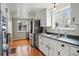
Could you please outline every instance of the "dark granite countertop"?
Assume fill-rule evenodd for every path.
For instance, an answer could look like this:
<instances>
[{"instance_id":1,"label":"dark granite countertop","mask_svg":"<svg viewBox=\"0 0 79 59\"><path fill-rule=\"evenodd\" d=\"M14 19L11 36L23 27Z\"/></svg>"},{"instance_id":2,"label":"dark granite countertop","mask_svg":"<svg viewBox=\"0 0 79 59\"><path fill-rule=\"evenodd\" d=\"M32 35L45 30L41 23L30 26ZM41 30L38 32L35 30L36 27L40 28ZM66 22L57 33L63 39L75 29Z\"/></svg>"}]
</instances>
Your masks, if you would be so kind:
<instances>
[{"instance_id":1,"label":"dark granite countertop","mask_svg":"<svg viewBox=\"0 0 79 59\"><path fill-rule=\"evenodd\" d=\"M57 38L57 36L55 35L51 35L43 34L39 34L42 36L52 39L60 41L67 43L74 45L79 46L79 40L78 39L68 38L63 37Z\"/></svg>"}]
</instances>

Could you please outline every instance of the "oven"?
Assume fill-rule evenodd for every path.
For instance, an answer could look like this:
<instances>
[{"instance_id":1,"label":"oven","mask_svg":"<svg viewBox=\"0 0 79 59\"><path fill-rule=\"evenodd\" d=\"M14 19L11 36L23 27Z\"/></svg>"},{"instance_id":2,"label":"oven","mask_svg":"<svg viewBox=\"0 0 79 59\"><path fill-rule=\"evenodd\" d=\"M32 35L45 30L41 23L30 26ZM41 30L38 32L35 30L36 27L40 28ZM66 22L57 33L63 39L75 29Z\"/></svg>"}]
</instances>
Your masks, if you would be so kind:
<instances>
[{"instance_id":1,"label":"oven","mask_svg":"<svg viewBox=\"0 0 79 59\"><path fill-rule=\"evenodd\" d=\"M2 32L2 44L3 48L2 46L2 52L3 56L9 55L8 54L8 50L9 46L7 42L7 17L6 17L2 15L1 18L2 16L1 20L1 24Z\"/></svg>"},{"instance_id":2,"label":"oven","mask_svg":"<svg viewBox=\"0 0 79 59\"><path fill-rule=\"evenodd\" d=\"M2 33L3 31L3 44L6 44L7 34L5 29L3 29Z\"/></svg>"}]
</instances>

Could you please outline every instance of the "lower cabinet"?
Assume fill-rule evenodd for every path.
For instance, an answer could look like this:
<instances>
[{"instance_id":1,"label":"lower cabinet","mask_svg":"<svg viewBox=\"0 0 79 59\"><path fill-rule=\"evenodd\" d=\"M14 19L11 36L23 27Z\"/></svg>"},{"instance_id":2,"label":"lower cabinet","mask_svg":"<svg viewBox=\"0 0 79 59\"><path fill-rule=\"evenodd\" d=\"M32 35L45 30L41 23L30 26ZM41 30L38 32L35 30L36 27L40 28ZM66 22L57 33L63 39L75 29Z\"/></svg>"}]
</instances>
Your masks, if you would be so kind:
<instances>
[{"instance_id":1,"label":"lower cabinet","mask_svg":"<svg viewBox=\"0 0 79 59\"><path fill-rule=\"evenodd\" d=\"M49 42L48 47L48 52L49 56L55 56L55 52L57 51L55 51L57 48L57 42L58 41L49 39L48 42Z\"/></svg>"},{"instance_id":2,"label":"lower cabinet","mask_svg":"<svg viewBox=\"0 0 79 59\"><path fill-rule=\"evenodd\" d=\"M43 37L39 36L39 48L43 53L44 49L44 41Z\"/></svg>"},{"instance_id":3,"label":"lower cabinet","mask_svg":"<svg viewBox=\"0 0 79 59\"><path fill-rule=\"evenodd\" d=\"M77 46L63 42L53 39L52 39L45 37L44 37L40 35L39 38L39 49L45 54L43 55L50 56L79 56L79 46Z\"/></svg>"},{"instance_id":4,"label":"lower cabinet","mask_svg":"<svg viewBox=\"0 0 79 59\"><path fill-rule=\"evenodd\" d=\"M47 56L54 56L55 55L55 51L57 46L57 41L55 40L53 40L49 38L41 36L39 36L39 49Z\"/></svg>"},{"instance_id":5,"label":"lower cabinet","mask_svg":"<svg viewBox=\"0 0 79 59\"><path fill-rule=\"evenodd\" d=\"M67 44L62 42L58 42L57 47L57 52L56 50L57 54L55 55L60 56L69 56L69 44Z\"/></svg>"},{"instance_id":6,"label":"lower cabinet","mask_svg":"<svg viewBox=\"0 0 79 59\"><path fill-rule=\"evenodd\" d=\"M44 50L43 52L47 57L48 55L48 46L49 48L48 43L48 38L44 37L43 36L44 42L44 47L43 45Z\"/></svg>"},{"instance_id":7,"label":"lower cabinet","mask_svg":"<svg viewBox=\"0 0 79 59\"><path fill-rule=\"evenodd\" d=\"M39 36L39 49L40 49L43 54L44 52L44 55L48 56L48 43L47 38L43 37L44 36Z\"/></svg>"}]
</instances>

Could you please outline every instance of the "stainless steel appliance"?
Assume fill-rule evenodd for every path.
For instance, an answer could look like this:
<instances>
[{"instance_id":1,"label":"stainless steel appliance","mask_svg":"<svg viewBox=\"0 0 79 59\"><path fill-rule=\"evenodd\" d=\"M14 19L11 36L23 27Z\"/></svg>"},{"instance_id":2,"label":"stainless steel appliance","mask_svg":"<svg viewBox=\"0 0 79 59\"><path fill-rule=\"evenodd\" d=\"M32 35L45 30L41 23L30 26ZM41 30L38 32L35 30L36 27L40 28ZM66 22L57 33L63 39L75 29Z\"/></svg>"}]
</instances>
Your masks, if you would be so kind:
<instances>
[{"instance_id":1,"label":"stainless steel appliance","mask_svg":"<svg viewBox=\"0 0 79 59\"><path fill-rule=\"evenodd\" d=\"M39 33L37 34L35 34L35 47L39 48Z\"/></svg>"},{"instance_id":2,"label":"stainless steel appliance","mask_svg":"<svg viewBox=\"0 0 79 59\"><path fill-rule=\"evenodd\" d=\"M9 45L7 42L7 17L5 16L4 15L1 11L0 14L1 12L0 17L1 17L0 20L0 55L7 56L8 55L8 51Z\"/></svg>"},{"instance_id":3,"label":"stainless steel appliance","mask_svg":"<svg viewBox=\"0 0 79 59\"><path fill-rule=\"evenodd\" d=\"M30 39L32 39L32 46L35 46L36 42L35 44L35 35L42 32L42 27L40 27L40 20L32 20L30 24L31 24L31 30L29 36Z\"/></svg>"},{"instance_id":4,"label":"stainless steel appliance","mask_svg":"<svg viewBox=\"0 0 79 59\"><path fill-rule=\"evenodd\" d=\"M1 25L2 29L2 33L3 35L2 36L3 40L2 38L3 44L2 42L3 46L3 52L2 52L4 56L7 56L8 54L8 49L9 45L7 43L7 17L5 17L2 13L2 19L1 17L2 23Z\"/></svg>"}]
</instances>

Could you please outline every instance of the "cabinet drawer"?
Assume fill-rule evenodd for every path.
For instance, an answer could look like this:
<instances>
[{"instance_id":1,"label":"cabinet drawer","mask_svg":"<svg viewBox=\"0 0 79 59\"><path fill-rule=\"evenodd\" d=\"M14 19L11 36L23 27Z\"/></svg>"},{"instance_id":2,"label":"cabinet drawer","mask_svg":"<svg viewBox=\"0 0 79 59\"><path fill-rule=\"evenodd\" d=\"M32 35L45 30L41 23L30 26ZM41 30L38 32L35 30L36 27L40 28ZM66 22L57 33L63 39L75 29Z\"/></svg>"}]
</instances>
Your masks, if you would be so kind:
<instances>
[{"instance_id":1,"label":"cabinet drawer","mask_svg":"<svg viewBox=\"0 0 79 59\"><path fill-rule=\"evenodd\" d=\"M69 44L62 42L58 42L58 46L64 48L69 48Z\"/></svg>"},{"instance_id":2,"label":"cabinet drawer","mask_svg":"<svg viewBox=\"0 0 79 59\"><path fill-rule=\"evenodd\" d=\"M77 46L70 46L70 55L79 56L79 47Z\"/></svg>"}]
</instances>

